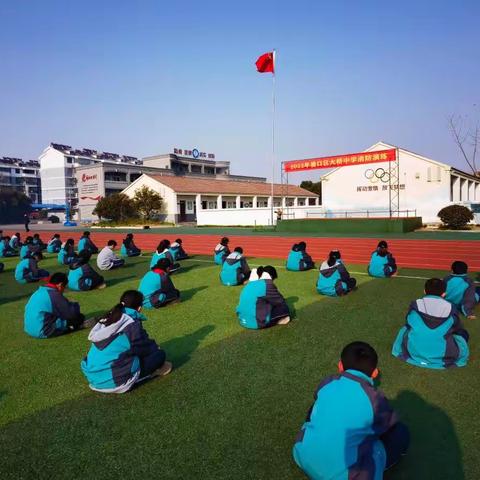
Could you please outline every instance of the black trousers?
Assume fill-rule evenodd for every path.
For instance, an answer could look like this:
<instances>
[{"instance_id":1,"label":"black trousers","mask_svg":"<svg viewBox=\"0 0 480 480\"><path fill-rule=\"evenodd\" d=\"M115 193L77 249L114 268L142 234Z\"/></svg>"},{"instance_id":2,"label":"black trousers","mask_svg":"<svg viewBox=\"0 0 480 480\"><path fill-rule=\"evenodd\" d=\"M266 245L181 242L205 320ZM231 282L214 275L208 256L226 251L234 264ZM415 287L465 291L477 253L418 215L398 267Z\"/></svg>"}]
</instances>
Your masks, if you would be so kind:
<instances>
[{"instance_id":1,"label":"black trousers","mask_svg":"<svg viewBox=\"0 0 480 480\"><path fill-rule=\"evenodd\" d=\"M144 357L140 357L140 367L141 369L140 378L146 377L152 374L164 364L166 359L166 355L164 351L160 349L153 350L149 355Z\"/></svg>"},{"instance_id":2,"label":"black trousers","mask_svg":"<svg viewBox=\"0 0 480 480\"><path fill-rule=\"evenodd\" d=\"M384 445L387 457L386 462L386 470L400 461L401 457L406 454L410 443L410 434L406 425L400 422L396 424L389 430L379 437Z\"/></svg>"}]
</instances>

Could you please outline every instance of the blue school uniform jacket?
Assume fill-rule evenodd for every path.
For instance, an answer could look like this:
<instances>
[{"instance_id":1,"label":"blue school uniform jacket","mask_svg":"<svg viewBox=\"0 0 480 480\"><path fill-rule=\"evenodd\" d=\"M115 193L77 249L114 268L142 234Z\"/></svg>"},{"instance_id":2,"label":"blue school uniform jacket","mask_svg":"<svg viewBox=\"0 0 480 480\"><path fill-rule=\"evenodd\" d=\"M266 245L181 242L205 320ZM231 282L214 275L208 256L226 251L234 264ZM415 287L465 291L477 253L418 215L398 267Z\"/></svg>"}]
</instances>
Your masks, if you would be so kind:
<instances>
[{"instance_id":1,"label":"blue school uniform jacket","mask_svg":"<svg viewBox=\"0 0 480 480\"><path fill-rule=\"evenodd\" d=\"M4 257L7 256L7 252L11 251L11 249L6 239L2 239L1 241L0 239L0 257Z\"/></svg>"},{"instance_id":2,"label":"blue school uniform jacket","mask_svg":"<svg viewBox=\"0 0 480 480\"><path fill-rule=\"evenodd\" d=\"M272 307L285 304L285 300L269 276L267 278L263 278L249 282L244 286L240 295L239 303L236 310L241 326L251 329L259 329L268 327L271 322L271 315Z\"/></svg>"},{"instance_id":3,"label":"blue school uniform jacket","mask_svg":"<svg viewBox=\"0 0 480 480\"><path fill-rule=\"evenodd\" d=\"M103 282L103 277L96 272L89 264L77 265L79 266L73 265L71 266L68 274L68 288L72 290L79 291L87 291L91 289L93 285L98 285Z\"/></svg>"},{"instance_id":4,"label":"blue school uniform jacket","mask_svg":"<svg viewBox=\"0 0 480 480\"><path fill-rule=\"evenodd\" d=\"M392 354L396 357L411 364L421 367L436 369L442 369L456 366L460 367L466 365L469 357L469 350L467 341L461 336L456 333L463 328L455 307L441 297L428 295L412 303L407 314L406 324L399 332L393 345Z\"/></svg>"},{"instance_id":5,"label":"blue school uniform jacket","mask_svg":"<svg viewBox=\"0 0 480 480\"><path fill-rule=\"evenodd\" d=\"M395 260L391 253L388 253L383 257L379 255L377 250L372 253L372 254L368 269L368 272L370 276L382 278L389 277L396 272L397 268Z\"/></svg>"},{"instance_id":6,"label":"blue school uniform jacket","mask_svg":"<svg viewBox=\"0 0 480 480\"><path fill-rule=\"evenodd\" d=\"M51 239L47 246L47 252L50 253L57 253L60 251L62 243L60 239Z\"/></svg>"},{"instance_id":7,"label":"blue school uniform jacket","mask_svg":"<svg viewBox=\"0 0 480 480\"><path fill-rule=\"evenodd\" d=\"M230 251L229 251L228 247L219 244L215 247L214 252L214 263L218 265L222 265L228 255L230 255Z\"/></svg>"},{"instance_id":8,"label":"blue school uniform jacket","mask_svg":"<svg viewBox=\"0 0 480 480\"><path fill-rule=\"evenodd\" d=\"M15 269L15 280L19 283L24 284L28 283L26 279L32 272L35 276L38 272L38 268L37 261L31 258L25 258L20 261L17 265Z\"/></svg>"},{"instance_id":9,"label":"blue school uniform jacket","mask_svg":"<svg viewBox=\"0 0 480 480\"><path fill-rule=\"evenodd\" d=\"M354 370L347 371L327 378L321 382L315 394L315 401L302 428L297 437L293 450L294 460L311 480L382 480L386 462L386 452L379 437L397 423L397 416L382 393L374 388L372 379L361 372Z\"/></svg>"},{"instance_id":10,"label":"blue school uniform jacket","mask_svg":"<svg viewBox=\"0 0 480 480\"><path fill-rule=\"evenodd\" d=\"M140 251L133 241L128 241L128 243L125 239L122 243L120 251L120 255L125 257L127 256L131 253L139 253Z\"/></svg>"},{"instance_id":11,"label":"blue school uniform jacket","mask_svg":"<svg viewBox=\"0 0 480 480\"><path fill-rule=\"evenodd\" d=\"M64 332L68 330L67 321L76 318L80 313L80 308L78 303L70 302L56 289L47 285L39 287L37 291L31 296L25 308L24 321L24 329L27 334L33 337L40 338L47 338Z\"/></svg>"},{"instance_id":12,"label":"blue school uniform jacket","mask_svg":"<svg viewBox=\"0 0 480 480\"><path fill-rule=\"evenodd\" d=\"M235 286L241 284L245 279L244 274L248 269L248 265L244 256L236 252L234 252L228 256L222 264L222 268L220 274L220 278L223 285L230 286Z\"/></svg>"},{"instance_id":13,"label":"blue school uniform jacket","mask_svg":"<svg viewBox=\"0 0 480 480\"><path fill-rule=\"evenodd\" d=\"M25 244L21 247L19 255L21 259L25 259L30 257L34 249L32 244Z\"/></svg>"},{"instance_id":14,"label":"blue school uniform jacket","mask_svg":"<svg viewBox=\"0 0 480 480\"><path fill-rule=\"evenodd\" d=\"M476 288L474 283L466 274L460 275L451 274L444 279L447 286L445 299L451 303L466 316L472 315L474 312L474 307L479 301L479 297L476 292Z\"/></svg>"},{"instance_id":15,"label":"blue school uniform jacket","mask_svg":"<svg viewBox=\"0 0 480 480\"><path fill-rule=\"evenodd\" d=\"M158 297L159 303L164 303L168 296L170 299L172 295L176 295L176 291L170 276L165 272L158 270L152 270L147 272L141 280L138 290L144 295L144 299L143 306L150 309L155 307L152 303L152 297Z\"/></svg>"},{"instance_id":16,"label":"blue school uniform jacket","mask_svg":"<svg viewBox=\"0 0 480 480\"><path fill-rule=\"evenodd\" d=\"M10 239L9 244L10 248L16 250L19 246L19 241L17 237L15 236Z\"/></svg>"},{"instance_id":17,"label":"blue school uniform jacket","mask_svg":"<svg viewBox=\"0 0 480 480\"><path fill-rule=\"evenodd\" d=\"M156 266L157 262L162 258L168 258L170 262L170 266L173 266L174 262L172 255L168 249L165 249L162 253L154 252L154 254L152 257L150 264L150 269Z\"/></svg>"},{"instance_id":18,"label":"blue school uniform jacket","mask_svg":"<svg viewBox=\"0 0 480 480\"><path fill-rule=\"evenodd\" d=\"M83 250L86 250L92 253L94 253L98 252L98 248L96 246L91 240L89 237L83 236L82 236L79 241L77 247L77 251L80 252Z\"/></svg>"},{"instance_id":19,"label":"blue school uniform jacket","mask_svg":"<svg viewBox=\"0 0 480 480\"><path fill-rule=\"evenodd\" d=\"M287 270L296 271L304 271L313 268L314 265L312 259L305 251L301 251L295 248L293 248L290 252L288 256L286 266Z\"/></svg>"},{"instance_id":20,"label":"blue school uniform jacket","mask_svg":"<svg viewBox=\"0 0 480 480\"><path fill-rule=\"evenodd\" d=\"M64 265L68 265L71 263L72 259L76 257L73 246L68 248L69 249L65 249L65 247L62 247L59 252L57 256L57 260L59 264Z\"/></svg>"},{"instance_id":21,"label":"blue school uniform jacket","mask_svg":"<svg viewBox=\"0 0 480 480\"><path fill-rule=\"evenodd\" d=\"M112 325L106 326L101 323L97 323L90 333L88 337L92 344L87 355L81 363L81 368L92 390L108 393L122 393L130 390L140 377L140 358L149 355L158 349L156 343L149 338L140 321L145 318L134 309L125 308L121 319Z\"/></svg>"},{"instance_id":22,"label":"blue school uniform jacket","mask_svg":"<svg viewBox=\"0 0 480 480\"><path fill-rule=\"evenodd\" d=\"M187 257L187 255L182 246L183 245L177 244L179 243L174 242L171 246L169 250L171 254L174 261L178 259L183 259Z\"/></svg>"},{"instance_id":23,"label":"blue school uniform jacket","mask_svg":"<svg viewBox=\"0 0 480 480\"><path fill-rule=\"evenodd\" d=\"M323 295L330 296L341 296L351 291L346 282L350 281L350 276L346 268L343 263L337 262L334 266L330 267L326 261L321 266L316 287L318 292Z\"/></svg>"}]
</instances>

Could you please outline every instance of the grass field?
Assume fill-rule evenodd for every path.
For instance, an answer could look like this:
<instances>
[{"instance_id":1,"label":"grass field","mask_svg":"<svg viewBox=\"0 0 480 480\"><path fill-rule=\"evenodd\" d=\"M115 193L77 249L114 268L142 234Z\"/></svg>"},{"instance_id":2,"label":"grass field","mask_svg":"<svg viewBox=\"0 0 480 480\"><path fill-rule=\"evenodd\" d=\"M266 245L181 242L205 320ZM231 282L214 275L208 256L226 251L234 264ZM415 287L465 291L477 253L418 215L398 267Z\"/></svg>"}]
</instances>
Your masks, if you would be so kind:
<instances>
[{"instance_id":1,"label":"grass field","mask_svg":"<svg viewBox=\"0 0 480 480\"><path fill-rule=\"evenodd\" d=\"M280 269L277 285L296 312L293 323L261 331L246 331L239 326L234 313L240 288L220 286L217 268L204 256L183 262L183 270L172 277L182 294L182 304L147 313L149 319L144 326L164 349L175 368L170 376L152 381L127 394L107 396L89 391L78 364L88 349L87 330L49 340L37 340L24 335L22 321L24 304L36 285L20 286L13 279L14 259L6 259L6 272L0 275L0 470L2 479L68 478L249 479L303 479L291 456L293 441L311 403L315 387L323 377L335 371L341 347L354 340L369 341L379 352L383 389L412 431L412 445L408 456L384 478L391 479L480 479L480 459L477 450L480 440L478 396L480 381L478 369L480 331L479 320L466 323L471 335L471 361L467 368L445 371L432 371L410 367L390 355L392 341L403 322L408 303L422 294L423 277L438 276L445 272L403 269L399 274L414 278L375 280L358 274L359 290L346 297L335 299L320 297L315 291L316 272L294 273ZM124 269L106 273L108 289L84 293L65 292L68 297L79 301L86 316L102 313L113 305L125 289L135 288L147 267L148 257L131 260ZM50 271L61 270L52 257L41 264ZM253 259L250 264L282 264L277 260ZM365 272L365 266L350 265L351 272Z\"/></svg>"}]
</instances>

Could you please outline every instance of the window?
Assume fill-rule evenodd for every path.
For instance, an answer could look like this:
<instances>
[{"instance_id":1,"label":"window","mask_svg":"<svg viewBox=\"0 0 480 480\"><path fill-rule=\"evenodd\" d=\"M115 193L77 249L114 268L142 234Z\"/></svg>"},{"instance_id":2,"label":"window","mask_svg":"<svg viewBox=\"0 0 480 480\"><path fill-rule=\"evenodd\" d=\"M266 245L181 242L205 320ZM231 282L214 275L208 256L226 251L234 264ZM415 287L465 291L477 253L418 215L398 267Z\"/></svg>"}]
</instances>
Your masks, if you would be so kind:
<instances>
[{"instance_id":1,"label":"window","mask_svg":"<svg viewBox=\"0 0 480 480\"><path fill-rule=\"evenodd\" d=\"M209 201L208 204L208 209L216 209L217 207L217 202L215 201Z\"/></svg>"},{"instance_id":2,"label":"window","mask_svg":"<svg viewBox=\"0 0 480 480\"><path fill-rule=\"evenodd\" d=\"M105 181L121 182L125 182L127 181L126 176L126 172L105 172Z\"/></svg>"},{"instance_id":3,"label":"window","mask_svg":"<svg viewBox=\"0 0 480 480\"><path fill-rule=\"evenodd\" d=\"M311 206L315 206L316 204L316 199L314 198L309 198L308 201L308 205Z\"/></svg>"},{"instance_id":4,"label":"window","mask_svg":"<svg viewBox=\"0 0 480 480\"><path fill-rule=\"evenodd\" d=\"M73 157L66 157L66 160L68 164L70 164L74 163L74 161Z\"/></svg>"},{"instance_id":5,"label":"window","mask_svg":"<svg viewBox=\"0 0 480 480\"><path fill-rule=\"evenodd\" d=\"M187 201L186 204L186 210L189 214L190 213L194 212L194 205L193 201Z\"/></svg>"},{"instance_id":6,"label":"window","mask_svg":"<svg viewBox=\"0 0 480 480\"><path fill-rule=\"evenodd\" d=\"M298 206L305 206L305 198L298 198L297 203Z\"/></svg>"},{"instance_id":7,"label":"window","mask_svg":"<svg viewBox=\"0 0 480 480\"><path fill-rule=\"evenodd\" d=\"M106 188L105 191L105 195L107 196L112 194L119 193L123 190L121 189L112 189Z\"/></svg>"},{"instance_id":8,"label":"window","mask_svg":"<svg viewBox=\"0 0 480 480\"><path fill-rule=\"evenodd\" d=\"M134 182L137 179L143 174L140 173L131 173L130 176L130 182Z\"/></svg>"},{"instance_id":9,"label":"window","mask_svg":"<svg viewBox=\"0 0 480 480\"><path fill-rule=\"evenodd\" d=\"M204 173L209 175L213 175L215 172L214 168L210 167L204 167Z\"/></svg>"}]
</instances>

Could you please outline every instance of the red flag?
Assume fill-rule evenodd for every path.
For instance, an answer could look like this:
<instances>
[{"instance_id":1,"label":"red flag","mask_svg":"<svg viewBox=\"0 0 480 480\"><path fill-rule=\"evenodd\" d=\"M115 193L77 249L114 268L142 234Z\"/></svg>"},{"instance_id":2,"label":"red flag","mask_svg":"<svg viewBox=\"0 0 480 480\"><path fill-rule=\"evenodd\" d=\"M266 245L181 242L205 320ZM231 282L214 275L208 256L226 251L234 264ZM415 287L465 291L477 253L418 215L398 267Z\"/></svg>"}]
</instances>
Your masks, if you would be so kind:
<instances>
[{"instance_id":1,"label":"red flag","mask_svg":"<svg viewBox=\"0 0 480 480\"><path fill-rule=\"evenodd\" d=\"M262 55L257 59L256 63L257 71L261 73L265 73L270 72L274 73L275 69L274 62L275 62L274 57L274 52L269 52Z\"/></svg>"}]
</instances>

